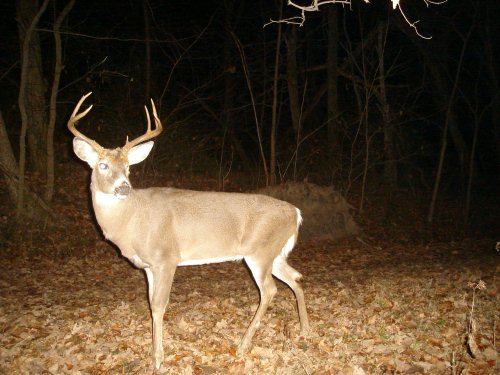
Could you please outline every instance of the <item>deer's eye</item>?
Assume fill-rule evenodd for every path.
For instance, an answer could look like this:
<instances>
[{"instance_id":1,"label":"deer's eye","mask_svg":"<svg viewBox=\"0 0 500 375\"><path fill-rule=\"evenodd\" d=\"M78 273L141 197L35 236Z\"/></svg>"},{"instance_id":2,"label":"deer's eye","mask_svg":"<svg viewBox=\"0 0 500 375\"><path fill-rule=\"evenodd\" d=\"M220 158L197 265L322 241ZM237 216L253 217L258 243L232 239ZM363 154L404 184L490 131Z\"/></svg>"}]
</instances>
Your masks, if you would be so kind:
<instances>
[{"instance_id":1,"label":"deer's eye","mask_svg":"<svg viewBox=\"0 0 500 375\"><path fill-rule=\"evenodd\" d=\"M109 167L107 163L102 162L98 164L99 169L105 171L103 170L107 170Z\"/></svg>"}]
</instances>

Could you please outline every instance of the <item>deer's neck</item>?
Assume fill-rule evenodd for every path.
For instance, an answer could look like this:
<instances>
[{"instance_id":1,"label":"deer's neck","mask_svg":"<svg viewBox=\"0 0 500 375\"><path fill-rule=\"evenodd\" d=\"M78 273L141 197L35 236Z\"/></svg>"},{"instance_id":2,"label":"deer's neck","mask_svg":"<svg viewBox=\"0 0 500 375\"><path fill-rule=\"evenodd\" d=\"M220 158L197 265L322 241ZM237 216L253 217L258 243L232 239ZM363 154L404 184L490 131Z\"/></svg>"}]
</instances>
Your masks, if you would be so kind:
<instances>
[{"instance_id":1,"label":"deer's neck","mask_svg":"<svg viewBox=\"0 0 500 375\"><path fill-rule=\"evenodd\" d=\"M133 194L125 199L120 199L112 194L108 194L98 191L91 187L92 193L92 198L93 206L97 221L101 228L106 238L115 242L116 237L120 235L120 233L126 225L129 215L127 214L130 209L133 198Z\"/></svg>"}]
</instances>

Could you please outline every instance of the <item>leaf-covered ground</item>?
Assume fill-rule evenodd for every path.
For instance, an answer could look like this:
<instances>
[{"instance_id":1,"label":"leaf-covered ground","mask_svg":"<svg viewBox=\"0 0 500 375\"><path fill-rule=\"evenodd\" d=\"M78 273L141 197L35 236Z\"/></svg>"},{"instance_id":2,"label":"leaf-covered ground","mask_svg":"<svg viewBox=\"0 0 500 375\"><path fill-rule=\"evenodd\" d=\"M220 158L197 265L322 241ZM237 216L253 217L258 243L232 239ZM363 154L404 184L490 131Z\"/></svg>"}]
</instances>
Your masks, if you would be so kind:
<instances>
[{"instance_id":1,"label":"leaf-covered ground","mask_svg":"<svg viewBox=\"0 0 500 375\"><path fill-rule=\"evenodd\" d=\"M236 263L178 268L170 302L165 317L166 373L298 374L383 373L458 373L466 368L469 373L486 374L495 372L497 354L494 343L498 305L494 257L480 254L489 245L473 243L439 244L415 248L395 246L378 249L351 241L342 245L312 243L300 245L292 256L292 263L306 275L304 282L312 330L308 338L298 337L298 324L292 293L282 284L255 338L251 352L239 359L235 354L235 345L243 333L258 303L258 294L245 267ZM101 246L101 253L61 259L42 258L5 261L0 279L1 373L92 373L147 373L150 369L151 332L145 280L141 272L133 268L106 246ZM476 326L475 339L479 348L475 359L467 352L464 344L467 322L470 317L473 289L468 282L486 282L486 290L476 290L473 317Z\"/></svg>"},{"instance_id":2,"label":"leaf-covered ground","mask_svg":"<svg viewBox=\"0 0 500 375\"><path fill-rule=\"evenodd\" d=\"M303 283L312 330L308 337L298 337L298 321L293 294L284 284L279 283L278 292L254 338L251 351L242 357L236 355L235 348L250 321L258 303L258 292L244 264L232 263L178 268L164 320L165 358L162 373L179 374L499 374L496 340L499 336L497 320L499 310L497 278L499 266L494 240L429 241L423 240L401 241L406 236L393 237L374 229L363 240L351 239L339 243L323 242L300 243L290 256L290 263L304 275ZM109 244L103 241L94 226L84 200L73 206L72 194L85 194L85 187L59 191L59 214L71 218L64 233L39 242L35 234L21 242L8 241L1 257L0 288L0 374L151 374L151 323L144 275L117 254ZM33 249L44 246L45 250L38 253ZM487 288L477 285L482 280Z\"/></svg>"}]
</instances>

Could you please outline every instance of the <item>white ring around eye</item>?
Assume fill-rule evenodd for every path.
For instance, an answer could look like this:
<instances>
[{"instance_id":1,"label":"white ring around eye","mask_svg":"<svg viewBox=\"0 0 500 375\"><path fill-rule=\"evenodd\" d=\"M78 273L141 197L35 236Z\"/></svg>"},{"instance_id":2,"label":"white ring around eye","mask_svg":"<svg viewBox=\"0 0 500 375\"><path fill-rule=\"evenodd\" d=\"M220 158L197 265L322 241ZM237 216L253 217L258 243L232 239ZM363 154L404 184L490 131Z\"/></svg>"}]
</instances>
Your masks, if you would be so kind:
<instances>
[{"instance_id":1,"label":"white ring around eye","mask_svg":"<svg viewBox=\"0 0 500 375\"><path fill-rule=\"evenodd\" d=\"M107 170L108 168L108 164L103 162L102 162L98 164L99 168L99 169L103 170Z\"/></svg>"}]
</instances>

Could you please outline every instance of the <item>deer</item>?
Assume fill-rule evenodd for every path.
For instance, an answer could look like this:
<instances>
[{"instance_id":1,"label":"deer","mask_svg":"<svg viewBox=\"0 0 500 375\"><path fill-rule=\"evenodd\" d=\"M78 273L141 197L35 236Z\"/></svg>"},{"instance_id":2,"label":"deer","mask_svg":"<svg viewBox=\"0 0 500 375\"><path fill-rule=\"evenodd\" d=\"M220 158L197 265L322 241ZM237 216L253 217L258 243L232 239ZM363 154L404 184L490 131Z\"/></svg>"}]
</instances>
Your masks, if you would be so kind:
<instances>
[{"instance_id":1,"label":"deer","mask_svg":"<svg viewBox=\"0 0 500 375\"><path fill-rule=\"evenodd\" d=\"M112 149L105 148L76 129L77 122L87 115L93 106L80 112L80 108L92 91L81 97L67 123L68 128L75 137L72 142L74 154L92 168L90 188L91 199L95 217L105 237L119 248L121 254L136 267L145 271L149 303L152 320L152 359L154 368L159 370L164 359L163 340L163 318L169 299L175 272L178 266L190 266L231 261L244 261L251 273L260 294L260 303L237 348L237 354L241 356L250 348L252 339L277 289L273 276L288 285L295 295L300 325L300 335L305 337L310 329L303 291L299 281L303 276L287 263L287 257L296 244L299 228L302 222L301 211L290 203L264 195L230 192L198 191L178 189L169 187L154 187L142 189L133 189L129 177L129 167L145 160L155 143L151 140L159 135L163 128L152 99L151 104L154 125L152 129L149 109L144 105L147 122L147 131L129 142L128 137L124 146Z\"/></svg>"}]
</instances>

